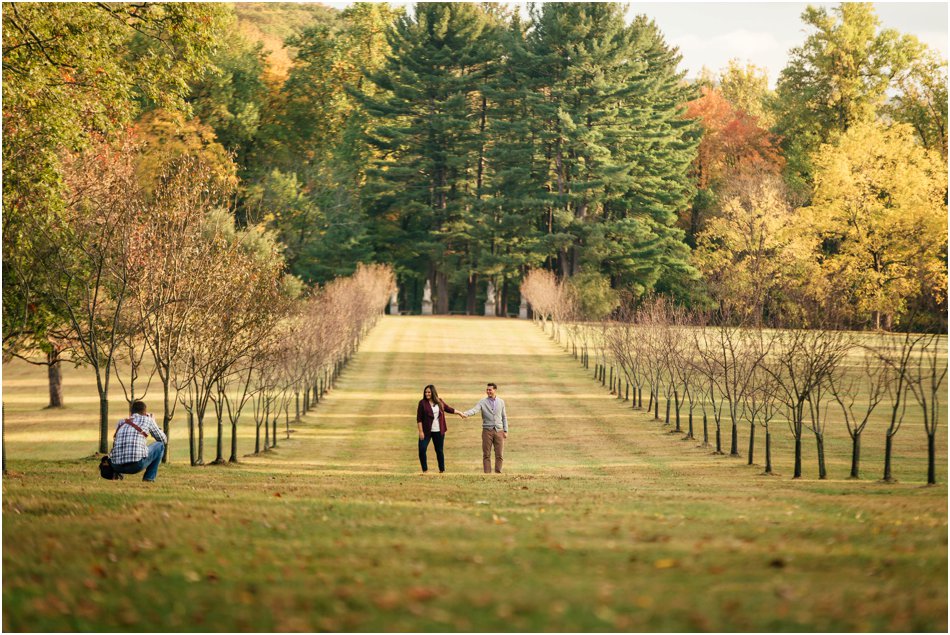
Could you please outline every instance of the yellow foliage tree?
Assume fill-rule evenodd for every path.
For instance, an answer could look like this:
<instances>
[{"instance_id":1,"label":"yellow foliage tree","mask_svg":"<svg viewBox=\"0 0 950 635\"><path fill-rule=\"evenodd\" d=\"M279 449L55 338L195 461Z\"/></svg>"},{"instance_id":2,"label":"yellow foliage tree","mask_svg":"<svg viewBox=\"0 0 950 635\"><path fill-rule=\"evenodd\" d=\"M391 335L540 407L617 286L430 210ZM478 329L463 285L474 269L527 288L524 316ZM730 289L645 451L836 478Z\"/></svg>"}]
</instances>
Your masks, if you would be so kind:
<instances>
[{"instance_id":1,"label":"yellow foliage tree","mask_svg":"<svg viewBox=\"0 0 950 635\"><path fill-rule=\"evenodd\" d=\"M853 126L832 144L823 145L814 156L815 190L811 207L803 210L811 219L815 235L822 240L822 265L838 297L851 299L854 319L870 319L875 326L889 325L906 310L910 299L921 297L930 303L945 303L947 290L947 166L940 154L922 147L916 142L912 127L901 124L886 127L879 123L866 123Z\"/></svg>"},{"instance_id":2,"label":"yellow foliage tree","mask_svg":"<svg viewBox=\"0 0 950 635\"><path fill-rule=\"evenodd\" d=\"M806 317L799 310L809 303L806 299L823 297L824 287L813 256L817 247L817 239L800 229L800 220L791 208L781 178L771 173L748 174L733 183L726 195L720 214L709 221L705 230L698 235L694 257L716 299L733 315L756 322L764 318L783 323L799 323Z\"/></svg>"}]
</instances>

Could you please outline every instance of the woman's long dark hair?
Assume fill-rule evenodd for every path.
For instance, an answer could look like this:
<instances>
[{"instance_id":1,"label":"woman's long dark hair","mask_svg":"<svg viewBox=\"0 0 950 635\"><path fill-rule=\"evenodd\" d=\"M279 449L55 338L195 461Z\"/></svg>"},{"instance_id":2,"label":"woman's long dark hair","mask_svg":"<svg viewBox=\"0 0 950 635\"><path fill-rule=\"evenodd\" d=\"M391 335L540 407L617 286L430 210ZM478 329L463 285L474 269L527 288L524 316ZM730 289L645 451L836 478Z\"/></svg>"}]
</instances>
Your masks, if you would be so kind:
<instances>
[{"instance_id":1,"label":"woman's long dark hair","mask_svg":"<svg viewBox=\"0 0 950 635\"><path fill-rule=\"evenodd\" d=\"M442 403L439 397L435 385L430 384L425 387L423 391L423 400L426 400L425 395L425 390L430 388L432 395L432 401L438 404Z\"/></svg>"}]
</instances>

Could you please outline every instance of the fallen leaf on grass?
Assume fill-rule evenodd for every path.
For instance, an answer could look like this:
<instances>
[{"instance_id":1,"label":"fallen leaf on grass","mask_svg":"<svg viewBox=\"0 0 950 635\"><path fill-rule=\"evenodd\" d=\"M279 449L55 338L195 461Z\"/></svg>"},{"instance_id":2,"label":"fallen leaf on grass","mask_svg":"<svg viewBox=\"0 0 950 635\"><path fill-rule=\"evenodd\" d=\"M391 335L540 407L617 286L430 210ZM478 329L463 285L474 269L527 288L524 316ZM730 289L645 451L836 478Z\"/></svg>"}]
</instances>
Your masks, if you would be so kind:
<instances>
[{"instance_id":1,"label":"fallen leaf on grass","mask_svg":"<svg viewBox=\"0 0 950 635\"><path fill-rule=\"evenodd\" d=\"M668 569L672 568L677 567L679 563L675 559L668 558L664 559L660 559L654 562L654 567L657 569Z\"/></svg>"},{"instance_id":2,"label":"fallen leaf on grass","mask_svg":"<svg viewBox=\"0 0 950 635\"><path fill-rule=\"evenodd\" d=\"M439 593L437 590L430 587L424 587L419 586L415 587L411 587L408 591L408 595L411 600L423 602L431 600L438 597Z\"/></svg>"},{"instance_id":3,"label":"fallen leaf on grass","mask_svg":"<svg viewBox=\"0 0 950 635\"><path fill-rule=\"evenodd\" d=\"M492 517L494 524L504 524L508 522L507 518L499 516L493 513Z\"/></svg>"},{"instance_id":4,"label":"fallen leaf on grass","mask_svg":"<svg viewBox=\"0 0 950 635\"><path fill-rule=\"evenodd\" d=\"M389 589L373 599L374 605L381 610L388 611L398 607L402 602L402 598L400 594Z\"/></svg>"}]
</instances>

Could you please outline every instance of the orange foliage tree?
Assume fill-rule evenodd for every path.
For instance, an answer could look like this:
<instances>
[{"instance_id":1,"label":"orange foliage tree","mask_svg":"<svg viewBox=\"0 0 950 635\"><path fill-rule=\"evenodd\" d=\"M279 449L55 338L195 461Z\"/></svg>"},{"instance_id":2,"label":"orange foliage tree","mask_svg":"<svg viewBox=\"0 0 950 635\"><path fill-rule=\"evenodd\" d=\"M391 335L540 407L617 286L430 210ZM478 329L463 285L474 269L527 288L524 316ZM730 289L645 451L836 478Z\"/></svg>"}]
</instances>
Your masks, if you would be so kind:
<instances>
[{"instance_id":1,"label":"orange foliage tree","mask_svg":"<svg viewBox=\"0 0 950 635\"><path fill-rule=\"evenodd\" d=\"M703 135L692 168L697 187L697 194L692 206L688 211L689 217L681 219L691 241L701 231L705 215L716 209L719 196L743 175L753 173L779 173L784 163L771 133L760 125L757 118L731 104L716 87L703 87L701 96L687 104L686 117L699 120L703 128Z\"/></svg>"}]
</instances>

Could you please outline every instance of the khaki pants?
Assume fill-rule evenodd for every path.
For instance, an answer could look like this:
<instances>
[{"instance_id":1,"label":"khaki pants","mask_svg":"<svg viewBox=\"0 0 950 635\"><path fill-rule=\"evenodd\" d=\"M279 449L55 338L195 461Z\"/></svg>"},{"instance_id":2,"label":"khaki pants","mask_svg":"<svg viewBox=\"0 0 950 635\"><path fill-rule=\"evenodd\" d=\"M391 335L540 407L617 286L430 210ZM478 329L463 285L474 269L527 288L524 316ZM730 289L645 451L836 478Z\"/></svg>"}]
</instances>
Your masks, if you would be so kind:
<instances>
[{"instance_id":1,"label":"khaki pants","mask_svg":"<svg viewBox=\"0 0 950 635\"><path fill-rule=\"evenodd\" d=\"M492 450L494 447L495 461L495 473L502 473L504 444L505 440L503 431L494 429L483 429L482 438L483 462L484 473L489 473L492 471L491 466L491 456Z\"/></svg>"}]
</instances>

